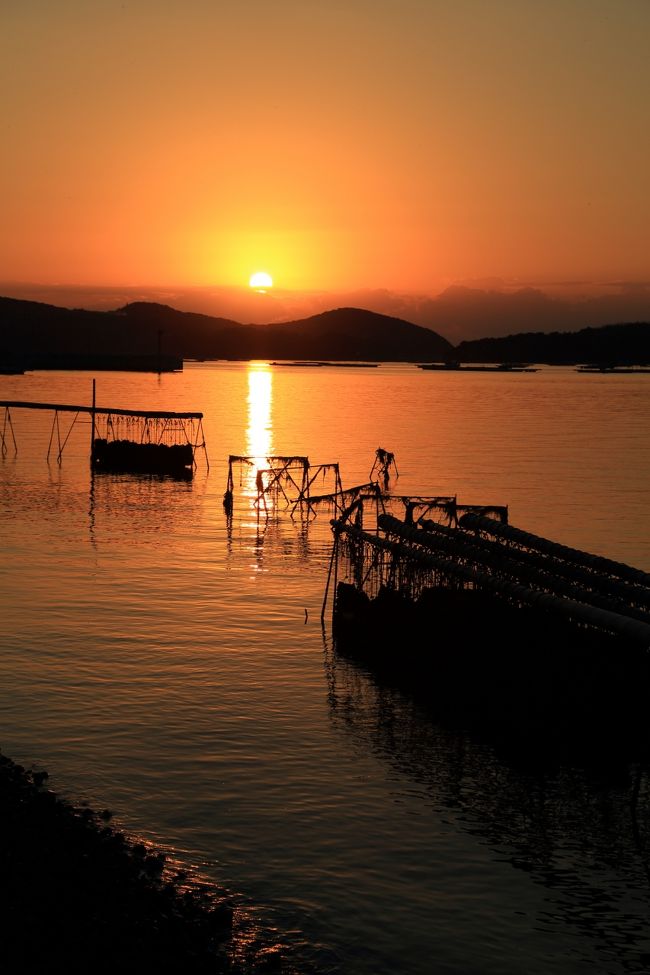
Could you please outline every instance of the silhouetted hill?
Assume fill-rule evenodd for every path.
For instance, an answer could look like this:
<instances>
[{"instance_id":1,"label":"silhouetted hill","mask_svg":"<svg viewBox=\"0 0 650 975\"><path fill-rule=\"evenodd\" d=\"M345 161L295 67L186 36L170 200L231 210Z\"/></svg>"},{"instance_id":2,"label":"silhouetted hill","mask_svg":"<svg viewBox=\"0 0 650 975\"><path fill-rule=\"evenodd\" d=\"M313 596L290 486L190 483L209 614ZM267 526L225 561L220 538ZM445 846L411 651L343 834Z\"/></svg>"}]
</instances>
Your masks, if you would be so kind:
<instances>
[{"instance_id":1,"label":"silhouetted hill","mask_svg":"<svg viewBox=\"0 0 650 975\"><path fill-rule=\"evenodd\" d=\"M297 292L275 288L265 295L244 287L175 287L48 285L0 281L0 293L20 299L64 307L109 311L132 302L163 303L184 311L249 323L287 322L318 314L333 308L358 308L401 319L436 331L453 344L485 337L502 337L524 332L568 332L620 322L650 322L650 281L640 280L597 282L550 283L548 287L522 286L516 288L504 281L493 278L450 286L440 293L402 293L383 288L359 289L343 292Z\"/></svg>"},{"instance_id":2,"label":"silhouetted hill","mask_svg":"<svg viewBox=\"0 0 650 975\"><path fill-rule=\"evenodd\" d=\"M136 328L126 315L119 312L104 313L77 309L70 309L0 297L0 358L12 357L23 359L27 365L36 358L45 356L90 355L151 355L157 352L159 327L155 321L139 322Z\"/></svg>"},{"instance_id":3,"label":"silhouetted hill","mask_svg":"<svg viewBox=\"0 0 650 975\"><path fill-rule=\"evenodd\" d=\"M66 309L8 298L0 298L0 358L21 357L28 362L36 356L70 354L156 354L159 336L164 353L189 358L261 358L407 361L415 359L434 359L453 355L453 346L435 332L402 320L359 309L339 309L298 321L269 325L245 325L226 319L179 311L158 303L135 302L110 313Z\"/></svg>"},{"instance_id":4,"label":"silhouetted hill","mask_svg":"<svg viewBox=\"0 0 650 975\"><path fill-rule=\"evenodd\" d=\"M400 319L355 308L341 308L300 320L273 325L251 326L251 341L261 357L307 359L404 361L448 356L454 352L451 344L435 332Z\"/></svg>"},{"instance_id":5,"label":"silhouetted hill","mask_svg":"<svg viewBox=\"0 0 650 975\"><path fill-rule=\"evenodd\" d=\"M577 332L521 333L499 338L486 338L463 342L457 346L456 358L463 362L531 362L555 364L593 363L627 365L650 363L650 323L627 323L583 329Z\"/></svg>"},{"instance_id":6,"label":"silhouetted hill","mask_svg":"<svg viewBox=\"0 0 650 975\"><path fill-rule=\"evenodd\" d=\"M191 358L317 359L395 361L433 361L456 359L466 362L487 362L610 363L629 364L650 362L650 325L646 323L611 325L574 332L524 333L504 337L463 342L456 348L436 332L402 319L357 308L339 308L303 319L277 324L241 324L233 320L177 310L165 304L136 301L112 312L71 309L4 297L0 299L0 363L20 361L28 367L48 356L156 356L159 340L163 355Z\"/></svg>"}]
</instances>

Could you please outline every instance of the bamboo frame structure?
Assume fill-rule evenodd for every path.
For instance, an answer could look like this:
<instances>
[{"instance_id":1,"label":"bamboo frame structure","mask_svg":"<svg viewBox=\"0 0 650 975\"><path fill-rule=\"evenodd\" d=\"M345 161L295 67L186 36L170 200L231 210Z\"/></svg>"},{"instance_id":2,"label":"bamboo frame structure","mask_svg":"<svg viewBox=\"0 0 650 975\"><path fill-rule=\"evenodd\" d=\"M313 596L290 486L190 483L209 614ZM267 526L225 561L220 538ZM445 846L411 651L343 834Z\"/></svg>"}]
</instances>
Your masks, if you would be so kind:
<instances>
[{"instance_id":1,"label":"bamboo frame structure","mask_svg":"<svg viewBox=\"0 0 650 975\"><path fill-rule=\"evenodd\" d=\"M8 451L7 440L10 432L14 449L14 455L17 455L18 449L12 422L9 405L3 403L4 407L4 411L2 428L0 431L0 450L3 458L7 456Z\"/></svg>"},{"instance_id":2,"label":"bamboo frame structure","mask_svg":"<svg viewBox=\"0 0 650 975\"><path fill-rule=\"evenodd\" d=\"M0 407L4 407L4 418L0 436L0 449L4 457L8 450L7 442L10 431L16 454L17 446L10 410L44 410L54 412L46 458L48 462L55 446L57 463L61 463L64 449L75 426L81 415L90 415L92 423L91 454L98 439L113 443L123 439L130 443L142 445L149 444L155 445L184 444L192 448L192 466L196 467L195 453L199 448L203 450L208 470L209 462L202 420L203 414L198 412L144 411L99 407L95 406L95 393L93 381L93 402L91 406L21 401L0 401ZM60 414L74 413L70 425L62 430ZM104 437L97 437L97 432L104 433Z\"/></svg>"},{"instance_id":3,"label":"bamboo frame structure","mask_svg":"<svg viewBox=\"0 0 650 975\"><path fill-rule=\"evenodd\" d=\"M334 544L322 610L324 616L332 572L339 573L339 562L343 563L344 575L358 591L373 599L384 589L399 594L414 605L426 589L468 590L479 589L515 607L532 609L584 629L614 635L637 645L650 647L650 576L637 569L543 539L488 516L495 508L474 506L453 525L443 525L422 518L417 524L381 513L374 533L361 528L363 499L359 499L338 519L332 521Z\"/></svg>"},{"instance_id":4,"label":"bamboo frame structure","mask_svg":"<svg viewBox=\"0 0 650 975\"><path fill-rule=\"evenodd\" d=\"M368 478L372 480L373 474L377 473L377 477L383 482L385 488L387 488L390 480L390 475L391 469L394 469L395 475L399 479L399 474L394 454L380 447L375 451L375 459Z\"/></svg>"},{"instance_id":5,"label":"bamboo frame structure","mask_svg":"<svg viewBox=\"0 0 650 975\"><path fill-rule=\"evenodd\" d=\"M268 517L269 507L277 507L279 501L283 499L285 507L290 509L290 518L294 518L297 510L306 511L308 516L315 516L314 506L325 501L332 503L337 511L341 505L343 490L338 463L311 464L308 457L301 455L273 455L262 457L251 455L229 455L227 483L223 501L226 513L231 515L234 503L235 469L255 468L256 497L252 506L259 511L263 510ZM311 496L311 489L318 476L325 478L329 476L333 479L333 490L325 495ZM289 495L293 489L296 493L295 498Z\"/></svg>"}]
</instances>

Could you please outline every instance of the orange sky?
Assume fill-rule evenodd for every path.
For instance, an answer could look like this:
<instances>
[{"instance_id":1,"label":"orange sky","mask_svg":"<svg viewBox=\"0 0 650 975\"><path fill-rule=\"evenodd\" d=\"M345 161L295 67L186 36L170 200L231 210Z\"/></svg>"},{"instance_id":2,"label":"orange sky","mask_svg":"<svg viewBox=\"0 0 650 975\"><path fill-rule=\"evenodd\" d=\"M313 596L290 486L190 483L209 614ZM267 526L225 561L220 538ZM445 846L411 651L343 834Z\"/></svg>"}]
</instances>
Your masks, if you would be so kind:
<instances>
[{"instance_id":1,"label":"orange sky","mask_svg":"<svg viewBox=\"0 0 650 975\"><path fill-rule=\"evenodd\" d=\"M0 8L0 95L3 150L0 156L0 273L4 280L114 285L167 284L230 286L244 284L253 270L269 270L278 286L289 289L389 288L404 291L435 291L455 281L494 276L525 281L650 279L650 103L649 0L336 0L123 0L23 0Z\"/></svg>"}]
</instances>

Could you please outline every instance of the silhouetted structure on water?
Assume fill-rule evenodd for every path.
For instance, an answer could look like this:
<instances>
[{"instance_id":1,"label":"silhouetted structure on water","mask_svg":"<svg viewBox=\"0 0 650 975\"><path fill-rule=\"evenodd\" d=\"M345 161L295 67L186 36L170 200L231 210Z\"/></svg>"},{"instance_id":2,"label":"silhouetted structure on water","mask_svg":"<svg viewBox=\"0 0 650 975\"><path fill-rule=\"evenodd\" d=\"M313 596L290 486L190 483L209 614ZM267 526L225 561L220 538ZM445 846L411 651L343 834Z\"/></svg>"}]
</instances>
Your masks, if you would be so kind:
<instances>
[{"instance_id":1,"label":"silhouetted structure on water","mask_svg":"<svg viewBox=\"0 0 650 975\"><path fill-rule=\"evenodd\" d=\"M506 508L463 509L454 498L429 499L429 513L422 513L426 499L384 497L381 511L360 498L332 523L335 538L328 587L334 577L333 630L338 651L357 658L422 695L439 710L470 724L488 725L508 731L516 727L537 738L572 739L590 747L607 747L622 740L643 749L648 738L647 703L650 687L650 575L629 566L564 546L508 525ZM403 518L396 518L387 508L402 504Z\"/></svg>"},{"instance_id":2,"label":"silhouetted structure on water","mask_svg":"<svg viewBox=\"0 0 650 975\"><path fill-rule=\"evenodd\" d=\"M80 416L91 415L91 469L97 473L114 472L169 475L180 477L191 477L195 462L195 451L202 448L209 468L202 422L203 414L199 412L139 411L116 408L97 407L95 401L95 383L93 379L93 398L90 406L19 401L0 401L0 406L4 411L0 433L0 451L5 457L12 442L15 454L18 450L11 410L46 410L54 413L47 454L48 461L54 448L57 462L61 462L64 448ZM74 414L67 429L61 429L61 414Z\"/></svg>"}]
</instances>

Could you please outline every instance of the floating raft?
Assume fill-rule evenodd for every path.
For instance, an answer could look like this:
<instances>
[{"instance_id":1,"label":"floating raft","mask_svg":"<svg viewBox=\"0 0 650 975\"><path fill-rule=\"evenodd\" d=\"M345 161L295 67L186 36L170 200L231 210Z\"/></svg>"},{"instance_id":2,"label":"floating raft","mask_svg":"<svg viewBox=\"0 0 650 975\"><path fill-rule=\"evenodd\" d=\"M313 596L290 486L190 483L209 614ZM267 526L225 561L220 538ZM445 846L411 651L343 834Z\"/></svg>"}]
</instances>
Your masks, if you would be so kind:
<instances>
[{"instance_id":1,"label":"floating raft","mask_svg":"<svg viewBox=\"0 0 650 975\"><path fill-rule=\"evenodd\" d=\"M63 452L73 428L82 416L89 415L91 419L91 469L96 472L124 472L158 474L185 477L191 476L195 465L196 449L202 449L208 466L207 451L202 424L203 414L199 412L142 411L95 406L95 387L93 381L93 402L91 406L23 401L0 401L0 409L4 408L4 415L0 419L0 454L5 457L12 442L15 454L18 450L11 410L53 411L53 420L47 454L47 460L56 448L56 461L61 464ZM61 414L74 414L66 430L61 428Z\"/></svg>"},{"instance_id":2,"label":"floating raft","mask_svg":"<svg viewBox=\"0 0 650 975\"><path fill-rule=\"evenodd\" d=\"M186 479L191 477L195 463L195 448L205 446L202 425L202 414L159 412L113 411L96 411L93 420L94 431L102 435L92 437L91 466L96 473L127 473L164 475Z\"/></svg>"},{"instance_id":3,"label":"floating raft","mask_svg":"<svg viewBox=\"0 0 650 975\"><path fill-rule=\"evenodd\" d=\"M531 366L527 364L513 363L502 363L498 365L462 365L456 362L448 363L432 363L418 364L418 368L431 371L460 372L521 373L529 373L538 372L537 368Z\"/></svg>"},{"instance_id":4,"label":"floating raft","mask_svg":"<svg viewBox=\"0 0 650 975\"><path fill-rule=\"evenodd\" d=\"M299 360L287 361L274 361L270 363L273 366L287 366L310 367L323 367L362 368L378 368L378 363L364 362L356 362L321 360Z\"/></svg>"},{"instance_id":5,"label":"floating raft","mask_svg":"<svg viewBox=\"0 0 650 975\"><path fill-rule=\"evenodd\" d=\"M481 591L516 607L533 607L579 626L622 637L650 649L650 575L627 565L564 546L487 517L468 512L462 514L455 528L424 519L415 526L386 513L378 516L378 534L371 534L341 520L333 521L334 533L349 542L347 556L353 575L364 580L358 591L372 598L383 588L412 601L421 598L423 593L438 590L468 592Z\"/></svg>"},{"instance_id":6,"label":"floating raft","mask_svg":"<svg viewBox=\"0 0 650 975\"><path fill-rule=\"evenodd\" d=\"M650 723L647 719L647 701L650 694L650 575L636 568L568 547L522 530L479 510L467 511L447 505L445 523L431 518L399 519L388 513L378 515L374 530L364 530L361 503L331 522L335 538L332 561L335 583L333 630L338 651L356 658L432 700L438 708L468 722L487 723L511 730L514 725L540 737L581 739L603 747L622 738L650 750Z\"/></svg>"},{"instance_id":7,"label":"floating raft","mask_svg":"<svg viewBox=\"0 0 650 975\"><path fill-rule=\"evenodd\" d=\"M578 366L574 371L585 374L624 375L633 375L650 374L650 367L634 366L627 367L619 366L592 365L586 366Z\"/></svg>"},{"instance_id":8,"label":"floating raft","mask_svg":"<svg viewBox=\"0 0 650 975\"><path fill-rule=\"evenodd\" d=\"M114 472L157 473L173 475L181 475L192 468L194 461L194 452L191 444L141 443L128 440L107 440L103 438L96 438L93 443L91 464L96 472Z\"/></svg>"}]
</instances>

